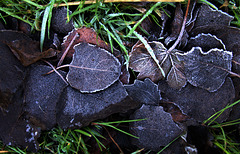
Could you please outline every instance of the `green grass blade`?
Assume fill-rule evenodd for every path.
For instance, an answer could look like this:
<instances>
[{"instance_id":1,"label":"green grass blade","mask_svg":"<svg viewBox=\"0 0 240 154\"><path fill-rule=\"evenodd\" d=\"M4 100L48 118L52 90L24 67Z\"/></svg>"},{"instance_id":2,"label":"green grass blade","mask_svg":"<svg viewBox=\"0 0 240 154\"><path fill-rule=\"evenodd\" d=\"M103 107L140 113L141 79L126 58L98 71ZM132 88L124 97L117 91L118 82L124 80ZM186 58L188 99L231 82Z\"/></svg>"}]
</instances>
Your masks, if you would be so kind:
<instances>
[{"instance_id":1,"label":"green grass blade","mask_svg":"<svg viewBox=\"0 0 240 154\"><path fill-rule=\"evenodd\" d=\"M44 12L42 23L41 28L40 43L40 48L42 52L43 48L43 45L45 37L46 30L47 26L46 27L48 18L51 8L51 6L47 6Z\"/></svg>"},{"instance_id":2,"label":"green grass blade","mask_svg":"<svg viewBox=\"0 0 240 154\"><path fill-rule=\"evenodd\" d=\"M239 100L235 102L229 105L228 105L224 108L214 114L202 123L204 124L209 123L207 124L208 126L213 122L214 122L215 118L216 120L216 115L217 117L221 115L221 113L222 113L226 110L239 103L240 101L240 100ZM213 118L214 120L212 120Z\"/></svg>"},{"instance_id":3,"label":"green grass blade","mask_svg":"<svg viewBox=\"0 0 240 154\"><path fill-rule=\"evenodd\" d=\"M141 22L151 14L154 9L162 4L162 2L159 2L157 3L150 8L146 13L134 26L127 35L128 36L132 35L132 34L141 23Z\"/></svg>"},{"instance_id":4,"label":"green grass blade","mask_svg":"<svg viewBox=\"0 0 240 154\"><path fill-rule=\"evenodd\" d=\"M116 127L111 125L106 124L104 125L112 128L127 135L137 139L138 139L140 138L136 136L122 130Z\"/></svg>"},{"instance_id":5,"label":"green grass blade","mask_svg":"<svg viewBox=\"0 0 240 154\"><path fill-rule=\"evenodd\" d=\"M74 11L70 16L71 19L74 15L77 15L84 12L94 8L97 7L97 4L93 4L91 5L90 5L86 7L84 7L78 11Z\"/></svg>"},{"instance_id":6,"label":"green grass blade","mask_svg":"<svg viewBox=\"0 0 240 154\"><path fill-rule=\"evenodd\" d=\"M128 66L128 62L129 60L127 54L128 56L128 52L125 46L121 43L120 43L113 33L109 31L109 30L103 23L99 22L99 24L103 27L106 32L107 30L107 32L118 44L125 53L126 57L126 62Z\"/></svg>"},{"instance_id":7,"label":"green grass blade","mask_svg":"<svg viewBox=\"0 0 240 154\"><path fill-rule=\"evenodd\" d=\"M235 120L234 120L222 123L221 124L211 125L212 128L219 128L219 126L223 127L227 126L231 126L240 124L240 118Z\"/></svg>"},{"instance_id":8,"label":"green grass blade","mask_svg":"<svg viewBox=\"0 0 240 154\"><path fill-rule=\"evenodd\" d=\"M174 139L169 143L162 149L156 154L160 154L162 152L174 142L179 138L182 136L180 135Z\"/></svg>"},{"instance_id":9,"label":"green grass blade","mask_svg":"<svg viewBox=\"0 0 240 154\"><path fill-rule=\"evenodd\" d=\"M8 9L6 8L0 7L0 11L2 11L9 15L22 21L27 23L32 26L33 25L30 21L26 20L25 20L19 16L15 14Z\"/></svg>"},{"instance_id":10,"label":"green grass blade","mask_svg":"<svg viewBox=\"0 0 240 154\"><path fill-rule=\"evenodd\" d=\"M160 70L164 78L166 76L164 71L159 64L159 62L154 53L153 50L145 39L139 34L135 31L133 31L133 33L144 45L148 52L155 62Z\"/></svg>"},{"instance_id":11,"label":"green grass blade","mask_svg":"<svg viewBox=\"0 0 240 154\"><path fill-rule=\"evenodd\" d=\"M82 134L86 136L91 137L92 135L84 131L79 129L75 129L74 131Z\"/></svg>"},{"instance_id":12,"label":"green grass blade","mask_svg":"<svg viewBox=\"0 0 240 154\"><path fill-rule=\"evenodd\" d=\"M97 138L97 136L102 138L105 139L102 135L95 131L87 127L86 130L93 136L97 143L100 150L102 151L102 147L106 149L105 145Z\"/></svg>"},{"instance_id":13,"label":"green grass blade","mask_svg":"<svg viewBox=\"0 0 240 154\"><path fill-rule=\"evenodd\" d=\"M22 0L25 1L27 3L28 3L38 8L43 9L44 9L44 6L38 4L33 2L34 1L28 0Z\"/></svg>"},{"instance_id":14,"label":"green grass blade","mask_svg":"<svg viewBox=\"0 0 240 154\"><path fill-rule=\"evenodd\" d=\"M127 120L123 121L125 120L121 121L107 122L93 122L100 125L107 125L114 124L127 123L141 121L146 120L148 119L135 119L133 120Z\"/></svg>"},{"instance_id":15,"label":"green grass blade","mask_svg":"<svg viewBox=\"0 0 240 154\"><path fill-rule=\"evenodd\" d=\"M48 19L48 23L47 21L48 25L48 38L50 35L50 28L52 15L52 11L54 6L55 0L51 0L50 5Z\"/></svg>"}]
</instances>

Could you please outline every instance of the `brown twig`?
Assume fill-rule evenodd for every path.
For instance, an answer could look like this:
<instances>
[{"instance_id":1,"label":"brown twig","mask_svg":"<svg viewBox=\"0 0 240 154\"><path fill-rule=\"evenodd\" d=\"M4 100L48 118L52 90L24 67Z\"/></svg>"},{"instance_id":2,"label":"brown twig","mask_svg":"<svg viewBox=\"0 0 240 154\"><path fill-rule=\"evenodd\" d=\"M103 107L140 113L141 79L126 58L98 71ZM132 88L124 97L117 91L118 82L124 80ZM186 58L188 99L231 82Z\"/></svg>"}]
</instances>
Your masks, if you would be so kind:
<instances>
[{"instance_id":1,"label":"brown twig","mask_svg":"<svg viewBox=\"0 0 240 154\"><path fill-rule=\"evenodd\" d=\"M91 124L94 125L99 125L103 127L105 129L109 136L111 140L112 140L119 150L121 154L125 154L124 153L120 147L112 137L111 135L105 126L100 124L94 123Z\"/></svg>"},{"instance_id":2,"label":"brown twig","mask_svg":"<svg viewBox=\"0 0 240 154\"><path fill-rule=\"evenodd\" d=\"M67 48L64 52L62 56L57 65L58 68L62 63L67 54L69 50L76 38L77 37L79 36L78 33L76 33L73 38L69 44Z\"/></svg>"},{"instance_id":3,"label":"brown twig","mask_svg":"<svg viewBox=\"0 0 240 154\"><path fill-rule=\"evenodd\" d=\"M64 82L68 85L68 83L64 78L56 69L52 64L45 60L41 60L43 61L49 65L53 70L54 71L59 75ZM49 74L47 73L45 74L43 75L45 75Z\"/></svg>"},{"instance_id":4,"label":"brown twig","mask_svg":"<svg viewBox=\"0 0 240 154\"><path fill-rule=\"evenodd\" d=\"M182 25L180 33L178 36L177 40L175 42L167 51L167 53L169 53L174 49L175 49L178 44L181 40L185 29L187 18L188 13L189 9L190 1L192 0L188 0L187 8L186 11Z\"/></svg>"}]
</instances>

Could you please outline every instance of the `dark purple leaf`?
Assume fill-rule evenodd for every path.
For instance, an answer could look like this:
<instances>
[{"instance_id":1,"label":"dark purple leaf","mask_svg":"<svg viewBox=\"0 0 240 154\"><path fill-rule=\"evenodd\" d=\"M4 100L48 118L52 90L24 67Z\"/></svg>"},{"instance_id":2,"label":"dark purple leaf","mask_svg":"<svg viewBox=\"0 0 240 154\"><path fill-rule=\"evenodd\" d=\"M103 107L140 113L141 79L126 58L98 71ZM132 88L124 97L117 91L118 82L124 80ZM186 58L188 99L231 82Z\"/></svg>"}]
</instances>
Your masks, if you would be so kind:
<instances>
[{"instance_id":1,"label":"dark purple leaf","mask_svg":"<svg viewBox=\"0 0 240 154\"><path fill-rule=\"evenodd\" d=\"M204 89L192 86L191 84L187 84L186 86L179 90L174 89L169 86L168 85L165 81L160 81L158 85L159 90L161 90L162 95L163 99L167 99L169 101L174 103L182 110L183 114L185 114L198 121L201 122L207 119L211 116L218 111L222 109L227 105L233 103L235 95L234 87L231 79L230 78L226 78L226 80L222 86L223 87L219 88L216 92L210 92ZM230 111L231 110L226 110L216 121L221 123L222 122L226 120L229 115Z\"/></svg>"},{"instance_id":2,"label":"dark purple leaf","mask_svg":"<svg viewBox=\"0 0 240 154\"><path fill-rule=\"evenodd\" d=\"M75 51L71 65L72 65L69 69L69 71L67 75L67 79L71 86L81 91L82 92L86 92L90 93L98 91L105 89L111 85L116 81L118 80L121 72L121 65L117 58L115 57L110 53L104 49L97 47L97 46L86 43L80 43L74 47Z\"/></svg>"},{"instance_id":3,"label":"dark purple leaf","mask_svg":"<svg viewBox=\"0 0 240 154\"><path fill-rule=\"evenodd\" d=\"M171 87L177 89L179 89L185 86L187 82L184 72L184 67L182 62L179 62L175 56L171 56L172 60L171 60L173 64L171 69L167 76L167 81L170 86Z\"/></svg>"},{"instance_id":4,"label":"dark purple leaf","mask_svg":"<svg viewBox=\"0 0 240 154\"><path fill-rule=\"evenodd\" d=\"M195 36L196 35L202 33L209 33L216 36L217 38L221 39L224 44L225 44L226 48L228 51L232 51L234 55L236 55L240 54L240 29L235 27L220 25L204 25L206 26L202 26L194 28L192 32L191 31L191 35Z\"/></svg>"},{"instance_id":5,"label":"dark purple leaf","mask_svg":"<svg viewBox=\"0 0 240 154\"><path fill-rule=\"evenodd\" d=\"M199 47L193 47L189 52L182 54L178 53L177 55L178 59L184 63L184 71L188 82L195 86L197 86L205 89L211 92L217 91L222 85L224 83L225 79L228 74L228 71L231 71L232 55L232 53L230 52L218 49L212 49L207 52L203 52L201 48Z\"/></svg>"},{"instance_id":6,"label":"dark purple leaf","mask_svg":"<svg viewBox=\"0 0 240 154\"><path fill-rule=\"evenodd\" d=\"M139 109L133 114L132 119L142 119L146 118L146 120L134 122L129 125L132 127L130 127L133 134L139 137L139 139L132 138L132 143L136 145L140 148L145 147L143 148L150 149L155 151L159 151L161 148L161 146L165 146L169 144L172 140L179 136L182 132L182 130L178 125L174 123L170 114L164 111L162 107L160 106L143 105L140 109Z\"/></svg>"},{"instance_id":7,"label":"dark purple leaf","mask_svg":"<svg viewBox=\"0 0 240 154\"><path fill-rule=\"evenodd\" d=\"M63 128L67 128L75 126L79 127L86 126L91 122L98 119L102 119L112 114L120 112L124 112L130 109L136 108L139 104L139 103L131 101L128 97L126 90L121 83L120 84L119 80L105 90L90 94L82 93L70 87L65 88L64 92L61 96L57 105L57 121L59 125Z\"/></svg>"},{"instance_id":8,"label":"dark purple leaf","mask_svg":"<svg viewBox=\"0 0 240 154\"><path fill-rule=\"evenodd\" d=\"M183 11L182 11L180 3L179 3L176 8L175 12L175 16L171 26L171 35L166 38L164 42L167 45L173 41L175 41L177 38L180 32L182 27L183 17ZM179 45L185 46L187 43L187 41L188 35L186 31L184 31L184 33Z\"/></svg>"},{"instance_id":9,"label":"dark purple leaf","mask_svg":"<svg viewBox=\"0 0 240 154\"><path fill-rule=\"evenodd\" d=\"M0 41L1 41L9 46L9 47L14 54L20 61L24 66L27 66L43 58L47 58L55 56L57 52L57 50L51 49L45 50L42 52L40 51L40 47L39 42L35 41L34 41L27 35L21 32L15 31L6 30L2 30L0 33L1 36Z\"/></svg>"},{"instance_id":10,"label":"dark purple leaf","mask_svg":"<svg viewBox=\"0 0 240 154\"><path fill-rule=\"evenodd\" d=\"M226 50L226 48L222 41L222 40L219 39L214 35L201 33L194 37L191 37L189 41L188 42L187 47L186 45L185 50L189 51L190 49L191 51L192 47L201 47L204 52L206 52L210 50L211 49L215 48L222 49Z\"/></svg>"},{"instance_id":11,"label":"dark purple leaf","mask_svg":"<svg viewBox=\"0 0 240 154\"><path fill-rule=\"evenodd\" d=\"M208 5L206 4L202 4L198 14L197 21L196 19L194 27L204 26L205 25L230 25L231 20L235 19L234 18L226 13L219 10L216 10L212 8Z\"/></svg>"},{"instance_id":12,"label":"dark purple leaf","mask_svg":"<svg viewBox=\"0 0 240 154\"><path fill-rule=\"evenodd\" d=\"M143 104L147 104L158 105L161 98L160 93L161 92L157 89L157 85L154 83L148 78L147 77L144 81L136 80L135 80L133 85L125 85L125 87L127 91L128 92L130 97L134 100Z\"/></svg>"}]
</instances>

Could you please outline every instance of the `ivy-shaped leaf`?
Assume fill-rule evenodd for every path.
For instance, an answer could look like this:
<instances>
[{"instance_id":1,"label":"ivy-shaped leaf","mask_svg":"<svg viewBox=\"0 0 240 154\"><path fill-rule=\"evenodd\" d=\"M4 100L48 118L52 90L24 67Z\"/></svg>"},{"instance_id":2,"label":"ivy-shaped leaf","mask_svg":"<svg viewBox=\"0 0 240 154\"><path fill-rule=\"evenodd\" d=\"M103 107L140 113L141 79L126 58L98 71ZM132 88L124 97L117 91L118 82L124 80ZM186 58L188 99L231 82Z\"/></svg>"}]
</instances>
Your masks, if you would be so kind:
<instances>
[{"instance_id":1,"label":"ivy-shaped leaf","mask_svg":"<svg viewBox=\"0 0 240 154\"><path fill-rule=\"evenodd\" d=\"M143 44L139 44L141 45L134 46L131 53L130 52L129 67L132 68L134 71L139 72L139 73L137 77L138 79L142 79L149 78L154 82L156 82L164 78L161 72L161 71L156 63L148 52L144 45ZM154 42L148 42L148 43L151 47L153 50L153 52L155 55L160 64L159 64L163 70L166 75L169 71L171 67L171 65L169 57L166 57L166 49L162 43L153 41Z\"/></svg>"},{"instance_id":2,"label":"ivy-shaped leaf","mask_svg":"<svg viewBox=\"0 0 240 154\"><path fill-rule=\"evenodd\" d=\"M170 86L174 88L179 89L185 85L186 81L185 76L183 72L182 65L179 61L175 56L175 52L179 51L177 50L173 50L172 53L168 53L167 50L162 43L154 41L152 42L148 42L148 43L151 47L159 62L159 64L164 71L165 74L169 74L167 76L167 80ZM161 72L149 53L148 54L147 50L143 44L138 44L134 46L130 55L129 66L135 71L139 72L137 78L140 79L150 78L153 82L157 82L162 79L164 79L164 78Z\"/></svg>"}]
</instances>

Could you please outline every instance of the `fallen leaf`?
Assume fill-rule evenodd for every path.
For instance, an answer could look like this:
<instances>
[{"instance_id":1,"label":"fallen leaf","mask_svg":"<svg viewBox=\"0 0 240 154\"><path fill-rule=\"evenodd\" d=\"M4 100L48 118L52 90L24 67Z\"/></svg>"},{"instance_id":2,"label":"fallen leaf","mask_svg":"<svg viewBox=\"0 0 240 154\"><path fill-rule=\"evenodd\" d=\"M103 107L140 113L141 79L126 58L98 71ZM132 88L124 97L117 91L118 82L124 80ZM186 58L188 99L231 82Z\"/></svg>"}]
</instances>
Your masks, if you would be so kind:
<instances>
[{"instance_id":1,"label":"fallen leaf","mask_svg":"<svg viewBox=\"0 0 240 154\"><path fill-rule=\"evenodd\" d=\"M67 14L71 15L73 13L70 10L65 7L57 7L53 9L51 23L51 27L55 32L63 34L66 34L74 29L73 20L74 19L68 20L69 19L67 15Z\"/></svg>"},{"instance_id":2,"label":"fallen leaf","mask_svg":"<svg viewBox=\"0 0 240 154\"><path fill-rule=\"evenodd\" d=\"M177 59L175 54L178 50L173 49L172 53L167 53L167 50L162 43L154 41L153 42L149 42L149 44L152 48L154 53L158 60L165 74L168 74L167 77L168 84L175 88L179 89L185 85L186 81L185 76L183 72L183 68L181 62ZM164 79L160 70L150 55L147 51L143 44L139 44L134 46L131 53L130 54L129 67L133 69L135 71L140 72L137 77L138 79L142 79L149 78L155 83L162 79Z\"/></svg>"},{"instance_id":3,"label":"fallen leaf","mask_svg":"<svg viewBox=\"0 0 240 154\"><path fill-rule=\"evenodd\" d=\"M73 48L76 44L83 42L84 43L88 43L92 44L97 45L97 46L107 50L108 51L112 53L111 46L102 40L97 34L94 29L85 27L83 27L81 28L75 29L72 31L66 36L65 37L61 47L62 48L61 52L62 53L58 55L61 56L62 56L63 52L67 50L65 49L69 48L69 50L67 55L66 56L67 58L71 58L73 57L73 53L75 52ZM118 58L120 62L123 62L123 58L121 52L115 49L113 49L113 52L114 56ZM70 43L74 37L76 34L79 35L73 42L72 44ZM70 44L71 44L70 49L69 46Z\"/></svg>"},{"instance_id":4,"label":"fallen leaf","mask_svg":"<svg viewBox=\"0 0 240 154\"><path fill-rule=\"evenodd\" d=\"M126 67L126 65L123 65L121 69L121 76L120 74L119 80L124 84L128 84L130 79L130 74Z\"/></svg>"},{"instance_id":5,"label":"fallen leaf","mask_svg":"<svg viewBox=\"0 0 240 154\"><path fill-rule=\"evenodd\" d=\"M20 61L24 66L27 66L34 63L39 60L43 58L48 58L56 55L57 51L58 50L51 49L51 48L42 52L41 52L39 46L40 48L39 42L35 41L34 41L27 35L21 32L15 31L6 30L2 30L1 32L0 30L0 34L2 38L0 40L1 41L7 45L8 45L11 50L14 54Z\"/></svg>"},{"instance_id":6,"label":"fallen leaf","mask_svg":"<svg viewBox=\"0 0 240 154\"><path fill-rule=\"evenodd\" d=\"M55 50L51 48L42 52L40 50L39 45L40 47L39 42L35 41L31 41L31 42L24 40L14 40L16 41L8 42L6 43L14 54L20 61L24 66L28 66L34 63L43 58L49 58L54 56L57 54L57 50Z\"/></svg>"},{"instance_id":7,"label":"fallen leaf","mask_svg":"<svg viewBox=\"0 0 240 154\"><path fill-rule=\"evenodd\" d=\"M70 65L69 71L67 75L67 79L71 86L81 91L82 92L86 92L90 93L106 89L108 87L118 80L120 75L121 69L121 65L117 58L115 57L110 53L104 49L100 48L95 45L93 45L86 43L80 43L74 47L75 51L74 56L73 54L73 59Z\"/></svg>"},{"instance_id":8,"label":"fallen leaf","mask_svg":"<svg viewBox=\"0 0 240 154\"><path fill-rule=\"evenodd\" d=\"M206 34L202 33L200 34L196 35L198 36L192 37L190 38L187 45L184 49L188 51L192 49L194 47L201 47L204 52L206 52L214 48L222 49L226 50L226 48L222 41L223 40L221 40L214 35L210 34Z\"/></svg>"},{"instance_id":9,"label":"fallen leaf","mask_svg":"<svg viewBox=\"0 0 240 154\"><path fill-rule=\"evenodd\" d=\"M143 147L147 149L150 149L154 151L159 151L161 148L161 146L165 146L167 145L173 140L180 135L183 131L172 119L171 115L169 113L165 112L161 106L157 106L147 105L144 104L140 109L136 110L134 114L132 115L131 119L142 119L146 118L146 120L134 122L131 123L130 126L132 134L139 137L139 139L134 138L130 138L132 139L132 143L138 146L139 147Z\"/></svg>"},{"instance_id":10,"label":"fallen leaf","mask_svg":"<svg viewBox=\"0 0 240 154\"><path fill-rule=\"evenodd\" d=\"M177 123L181 123L185 122L185 121L190 119L190 117L182 113L181 109L173 102L170 102L166 100L162 100L162 103L160 103L160 107L161 106L165 109L163 110L171 114L172 118L173 121Z\"/></svg>"},{"instance_id":11,"label":"fallen leaf","mask_svg":"<svg viewBox=\"0 0 240 154\"><path fill-rule=\"evenodd\" d=\"M194 27L197 27L207 25L230 25L231 19L232 21L233 19L235 18L226 13L221 11L222 10L216 10L212 8L208 5L206 4L202 4L199 11L197 19L196 19Z\"/></svg>"},{"instance_id":12,"label":"fallen leaf","mask_svg":"<svg viewBox=\"0 0 240 154\"><path fill-rule=\"evenodd\" d=\"M168 18L169 18L167 14L167 12L162 11L155 9L155 12L158 12L160 17L161 18L157 18L159 22L157 24L149 15L149 17L144 19L141 23L140 25L142 29L143 29L149 34L148 39L151 40L156 40L163 35L163 33L165 29L164 29Z\"/></svg>"},{"instance_id":13,"label":"fallen leaf","mask_svg":"<svg viewBox=\"0 0 240 154\"><path fill-rule=\"evenodd\" d=\"M172 56L171 55L172 60L171 60L173 63L172 67L169 73L168 72L167 81L170 86L171 87L177 89L179 89L185 86L187 82L184 72L184 67L182 62L178 61L176 57Z\"/></svg>"},{"instance_id":14,"label":"fallen leaf","mask_svg":"<svg viewBox=\"0 0 240 154\"><path fill-rule=\"evenodd\" d=\"M139 72L140 72L137 77L139 79L149 78L154 82L156 82L164 78L161 72L161 71L143 44L139 44L141 45L134 46L130 54L129 59L129 67L133 69L134 71ZM162 43L153 41L154 42L149 42L150 47L151 46L156 57L160 63L163 61L165 61L159 66L161 66L165 73L166 74L168 73L171 67L171 65L169 57L166 57L168 58L164 60L164 59L166 55L166 49Z\"/></svg>"},{"instance_id":15,"label":"fallen leaf","mask_svg":"<svg viewBox=\"0 0 240 154\"><path fill-rule=\"evenodd\" d=\"M212 49L207 52L203 52L201 48L199 47L194 47L188 52L183 54L179 53L176 53L178 59L184 63L184 71L188 82L195 86L203 88L211 92L217 91L222 85L224 83L225 79L228 74L228 71L231 71L232 56L231 52L218 49Z\"/></svg>"},{"instance_id":16,"label":"fallen leaf","mask_svg":"<svg viewBox=\"0 0 240 154\"><path fill-rule=\"evenodd\" d=\"M240 33L240 29L235 27L228 26L222 25L215 25L217 26L211 25L204 25L206 26L202 26L194 28L191 33L192 36L195 36L201 33L209 33L216 36L218 38L222 40L222 41L225 45L226 46L226 50L234 52L233 53L233 55L237 55L240 54L240 36L239 38Z\"/></svg>"},{"instance_id":17,"label":"fallen leaf","mask_svg":"<svg viewBox=\"0 0 240 154\"><path fill-rule=\"evenodd\" d=\"M23 67L19 61L13 54L8 47L8 46L1 42L0 43L0 89L0 107L3 111L9 105L7 104L11 104L14 97L14 94L19 90L21 86L24 82L25 77L26 73L26 69Z\"/></svg>"},{"instance_id":18,"label":"fallen leaf","mask_svg":"<svg viewBox=\"0 0 240 154\"><path fill-rule=\"evenodd\" d=\"M183 17L183 11L182 11L180 3L178 3L177 7L176 7L174 19L171 25L171 32L170 36L169 36L165 39L164 43L167 45L173 41L175 41L177 38L180 32L182 27ZM187 43L188 34L187 33L185 29L183 35L183 36L181 40L179 45L185 46Z\"/></svg>"},{"instance_id":19,"label":"fallen leaf","mask_svg":"<svg viewBox=\"0 0 240 154\"><path fill-rule=\"evenodd\" d=\"M122 84L118 81L112 85L105 90L90 94L82 93L70 87L66 87L57 104L57 121L60 126L65 129L75 126L79 128L79 127L88 126L92 121L105 118L112 114L120 112L124 112L130 109L136 108L140 104L136 103L131 103L133 102L124 100L129 96Z\"/></svg>"},{"instance_id":20,"label":"fallen leaf","mask_svg":"<svg viewBox=\"0 0 240 154\"><path fill-rule=\"evenodd\" d=\"M158 105L160 101L161 98L160 93L156 84L152 82L149 78L147 78L143 81L137 80L134 81L134 84L130 85L126 85L124 86L126 89L130 97L134 100L141 103L142 104L154 105Z\"/></svg>"},{"instance_id":21,"label":"fallen leaf","mask_svg":"<svg viewBox=\"0 0 240 154\"><path fill-rule=\"evenodd\" d=\"M222 86L215 92L210 92L206 90L201 88L195 87L188 83L186 86L179 90L171 88L166 81L160 81L158 84L158 88L161 92L161 95L163 99L173 103L178 106L182 113L198 121L198 122L202 122L207 119L215 113L220 110L226 107L226 105L233 103L235 96L235 92L233 84L231 78L228 77ZM217 122L220 123L226 120L228 117L230 113L231 109L229 109L222 113L219 118L216 119Z\"/></svg>"}]
</instances>

